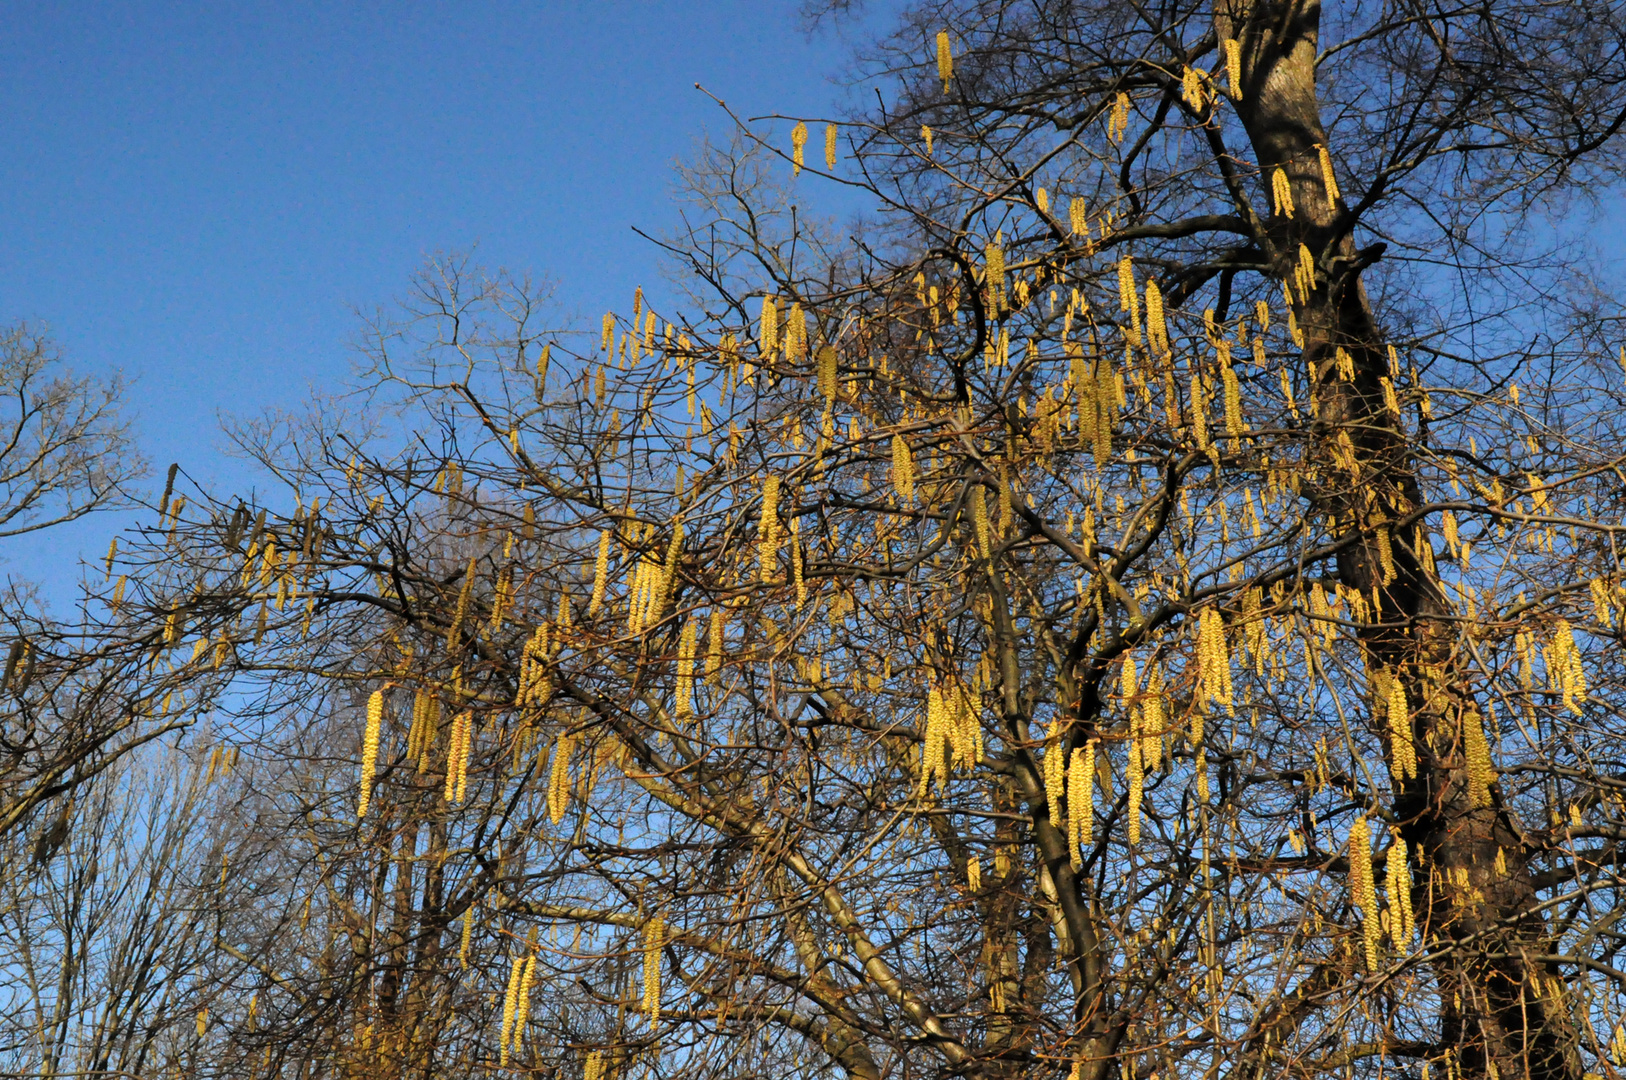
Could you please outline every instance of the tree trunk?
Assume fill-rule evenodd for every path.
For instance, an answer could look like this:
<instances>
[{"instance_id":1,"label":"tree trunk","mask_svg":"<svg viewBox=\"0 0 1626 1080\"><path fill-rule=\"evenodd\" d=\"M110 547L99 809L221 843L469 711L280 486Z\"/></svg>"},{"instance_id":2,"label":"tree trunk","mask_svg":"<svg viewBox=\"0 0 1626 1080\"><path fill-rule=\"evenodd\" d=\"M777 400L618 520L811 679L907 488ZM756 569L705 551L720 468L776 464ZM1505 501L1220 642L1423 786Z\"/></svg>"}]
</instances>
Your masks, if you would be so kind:
<instances>
[{"instance_id":1,"label":"tree trunk","mask_svg":"<svg viewBox=\"0 0 1626 1080\"><path fill-rule=\"evenodd\" d=\"M1534 880L1517 821L1501 807L1493 772L1469 767L1484 735L1471 687L1465 645L1435 569L1428 530L1410 519L1422 501L1413 460L1397 416L1387 408L1383 379L1396 377L1360 277L1383 249L1356 250L1347 203L1329 196L1320 155L1328 142L1318 112L1316 68L1320 11L1318 0L1215 0L1218 37L1240 41L1244 84L1237 109L1268 188L1277 168L1285 174L1292 196L1292 217L1273 206L1268 248L1278 278L1291 282L1304 245L1316 263L1313 288L1306 294L1291 288L1305 363L1312 374L1317 455L1305 464L1306 492L1340 535L1359 534L1338 556L1338 578L1372 605L1361 639L1369 671L1395 678L1405 687L1417 757L1416 777L1403 777L1389 741L1396 823L1412 857L1419 927L1433 948L1456 940L1463 944L1435 966L1442 1011L1443 1049L1456 1049L1464 1076L1582 1079L1577 1027L1551 988L1557 969L1517 957L1549 954L1548 932L1535 906ZM1385 730L1374 710L1372 729Z\"/></svg>"}]
</instances>

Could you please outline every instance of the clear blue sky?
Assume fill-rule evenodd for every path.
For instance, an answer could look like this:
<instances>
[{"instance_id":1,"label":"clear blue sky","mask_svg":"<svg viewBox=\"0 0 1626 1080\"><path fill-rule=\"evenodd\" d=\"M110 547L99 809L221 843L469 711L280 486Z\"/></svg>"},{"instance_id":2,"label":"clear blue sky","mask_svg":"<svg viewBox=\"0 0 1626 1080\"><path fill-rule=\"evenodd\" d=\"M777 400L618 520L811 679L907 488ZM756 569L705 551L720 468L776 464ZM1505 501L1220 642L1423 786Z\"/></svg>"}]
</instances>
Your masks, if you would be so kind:
<instances>
[{"instance_id":1,"label":"clear blue sky","mask_svg":"<svg viewBox=\"0 0 1626 1080\"><path fill-rule=\"evenodd\" d=\"M479 261L560 278L566 307L596 314L656 278L654 252L630 230L634 223L659 232L671 223L671 166L705 130L726 135L727 119L692 86L697 80L741 111L828 114L843 92L828 80L845 58L840 41L800 33L792 2L544 3L78 3L10 6L0 34L0 317L48 322L76 366L120 368L138 380L133 397L143 444L156 466L179 459L195 474L233 485L247 478L241 466L219 459L216 413L298 403L310 385L334 387L349 371L354 306L371 307L399 295L427 253L478 245ZM12 572L31 569L39 552L0 551ZM96 548L116 523L104 520L82 537Z\"/></svg>"}]
</instances>

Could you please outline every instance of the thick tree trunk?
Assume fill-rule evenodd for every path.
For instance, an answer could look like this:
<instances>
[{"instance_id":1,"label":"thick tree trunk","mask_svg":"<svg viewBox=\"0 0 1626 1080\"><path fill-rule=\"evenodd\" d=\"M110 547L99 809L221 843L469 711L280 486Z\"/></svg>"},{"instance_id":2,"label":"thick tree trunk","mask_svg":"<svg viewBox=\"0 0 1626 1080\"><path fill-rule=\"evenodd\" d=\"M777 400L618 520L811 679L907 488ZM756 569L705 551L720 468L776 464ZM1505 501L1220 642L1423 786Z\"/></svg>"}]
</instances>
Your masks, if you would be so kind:
<instances>
[{"instance_id":1,"label":"thick tree trunk","mask_svg":"<svg viewBox=\"0 0 1626 1080\"><path fill-rule=\"evenodd\" d=\"M1382 251L1357 251L1349 232L1346 204L1329 198L1319 155L1328 142L1318 112L1316 73L1320 4L1315 0L1216 0L1216 31L1242 43L1243 89L1236 107L1267 185L1277 168L1286 173L1294 214L1274 213L1269 224L1271 256L1280 279L1292 282L1303 244L1316 262L1315 286L1306 296L1295 290L1293 305L1308 369L1315 374L1315 427L1322 437L1309 492L1340 532L1361 534L1338 558L1338 578L1373 606L1369 628L1361 635L1370 670L1390 673L1405 686L1418 762L1415 779L1396 776L1394 809L1412 857L1419 925L1433 946L1458 941L1462 946L1434 968L1441 1000L1443 1048L1456 1049L1464 1076L1582 1079L1577 1028L1549 983L1559 972L1517 957L1550 953L1543 919L1534 910L1534 884L1516 820L1501 808L1494 783L1468 766L1483 724L1472 694L1462 639L1434 567L1427 533L1408 520L1421 502L1413 461L1397 418L1388 410L1382 379L1395 374L1359 275ZM1375 714L1372 729L1386 730Z\"/></svg>"}]
</instances>

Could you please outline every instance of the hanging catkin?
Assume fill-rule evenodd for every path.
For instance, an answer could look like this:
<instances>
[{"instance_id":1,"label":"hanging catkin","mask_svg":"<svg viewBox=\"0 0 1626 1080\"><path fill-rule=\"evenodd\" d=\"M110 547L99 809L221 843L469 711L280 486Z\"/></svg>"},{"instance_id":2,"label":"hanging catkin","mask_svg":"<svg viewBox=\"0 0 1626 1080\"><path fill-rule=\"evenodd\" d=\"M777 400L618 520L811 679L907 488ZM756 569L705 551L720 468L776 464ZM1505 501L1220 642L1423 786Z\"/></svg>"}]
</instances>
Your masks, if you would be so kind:
<instances>
[{"instance_id":1,"label":"hanging catkin","mask_svg":"<svg viewBox=\"0 0 1626 1080\"><path fill-rule=\"evenodd\" d=\"M986 270L986 289L990 308L997 312L1006 307L1006 272L1001 232L997 232L994 238L985 248Z\"/></svg>"},{"instance_id":2,"label":"hanging catkin","mask_svg":"<svg viewBox=\"0 0 1626 1080\"><path fill-rule=\"evenodd\" d=\"M447 801L455 805L463 802L466 789L467 773L471 744L471 718L469 712L463 711L454 718L450 740L444 796Z\"/></svg>"},{"instance_id":3,"label":"hanging catkin","mask_svg":"<svg viewBox=\"0 0 1626 1080\"><path fill-rule=\"evenodd\" d=\"M665 941L665 924L661 916L654 916L645 923L643 930L644 992L644 1011L650 1027L654 1028L659 1024L661 1005L660 980L660 953Z\"/></svg>"},{"instance_id":4,"label":"hanging catkin","mask_svg":"<svg viewBox=\"0 0 1626 1080\"><path fill-rule=\"evenodd\" d=\"M816 375L818 392L826 398L827 402L833 399L837 393L838 379L837 352L832 345L827 344L820 347L816 357Z\"/></svg>"},{"instance_id":5,"label":"hanging catkin","mask_svg":"<svg viewBox=\"0 0 1626 1080\"><path fill-rule=\"evenodd\" d=\"M518 998L512 1034L512 1051L517 1054L523 1049L523 1034L528 1015L531 990L535 980L536 955L534 951L526 956L518 990ZM530 944L534 950L535 944L535 930L533 927Z\"/></svg>"},{"instance_id":6,"label":"hanging catkin","mask_svg":"<svg viewBox=\"0 0 1626 1080\"><path fill-rule=\"evenodd\" d=\"M1391 841L1386 862L1386 888L1390 912L1389 929L1395 949L1400 952L1406 952L1414 932L1414 915L1411 900L1412 880L1410 875L1406 844L1397 831L1391 828Z\"/></svg>"},{"instance_id":7,"label":"hanging catkin","mask_svg":"<svg viewBox=\"0 0 1626 1080\"><path fill-rule=\"evenodd\" d=\"M1236 101L1242 101L1242 67L1241 46L1239 41L1235 39L1225 39L1224 46L1229 92Z\"/></svg>"},{"instance_id":8,"label":"hanging catkin","mask_svg":"<svg viewBox=\"0 0 1626 1080\"><path fill-rule=\"evenodd\" d=\"M892 482L901 503L913 502L915 487L915 467L913 458L907 442L901 434L895 434L891 441L892 463Z\"/></svg>"},{"instance_id":9,"label":"hanging catkin","mask_svg":"<svg viewBox=\"0 0 1626 1080\"><path fill-rule=\"evenodd\" d=\"M1126 767L1128 791L1127 800L1127 833L1129 842L1133 845L1140 843L1144 773L1141 751L1142 739L1138 710L1131 710L1130 715L1130 736L1127 749L1127 763Z\"/></svg>"},{"instance_id":10,"label":"hanging catkin","mask_svg":"<svg viewBox=\"0 0 1626 1080\"><path fill-rule=\"evenodd\" d=\"M945 94L950 93L953 68L953 63L950 38L947 30L940 30L936 36L936 59L938 73L942 83L942 89Z\"/></svg>"},{"instance_id":11,"label":"hanging catkin","mask_svg":"<svg viewBox=\"0 0 1626 1080\"><path fill-rule=\"evenodd\" d=\"M1165 358L1170 357L1172 351L1169 340L1162 295L1155 281L1149 279L1145 290L1146 300L1146 328L1148 348Z\"/></svg>"},{"instance_id":12,"label":"hanging catkin","mask_svg":"<svg viewBox=\"0 0 1626 1080\"><path fill-rule=\"evenodd\" d=\"M680 721L690 719L693 714L692 702L694 681L693 672L696 647L696 628L693 621L685 621L680 637L678 654L676 664L676 716Z\"/></svg>"},{"instance_id":13,"label":"hanging catkin","mask_svg":"<svg viewBox=\"0 0 1626 1080\"><path fill-rule=\"evenodd\" d=\"M588 611L589 617L596 615L602 606L608 581L608 568L612 537L612 529L606 529L602 531L598 542L593 589Z\"/></svg>"},{"instance_id":14,"label":"hanging catkin","mask_svg":"<svg viewBox=\"0 0 1626 1080\"><path fill-rule=\"evenodd\" d=\"M804 150L808 137L808 132L805 122L798 121L791 134L791 138L793 154L793 176L799 175L804 163Z\"/></svg>"},{"instance_id":15,"label":"hanging catkin","mask_svg":"<svg viewBox=\"0 0 1626 1080\"><path fill-rule=\"evenodd\" d=\"M1335 207L1341 196L1334 171L1333 164L1326 146L1318 144L1317 148L1327 201L1329 205Z\"/></svg>"},{"instance_id":16,"label":"hanging catkin","mask_svg":"<svg viewBox=\"0 0 1626 1080\"><path fill-rule=\"evenodd\" d=\"M708 635L708 646L705 673L708 685L720 685L723 654L723 640L726 624L726 619L723 609L717 608L711 613Z\"/></svg>"},{"instance_id":17,"label":"hanging catkin","mask_svg":"<svg viewBox=\"0 0 1626 1080\"><path fill-rule=\"evenodd\" d=\"M778 327L778 311L775 297L770 295L763 298L760 318L758 343L760 355L765 362L770 359L777 349L779 340Z\"/></svg>"},{"instance_id":18,"label":"hanging catkin","mask_svg":"<svg viewBox=\"0 0 1626 1080\"><path fill-rule=\"evenodd\" d=\"M1413 730L1404 681L1397 672L1387 673L1387 707L1391 746L1391 753L1396 769L1396 779L1411 779L1417 776L1417 761L1413 737Z\"/></svg>"},{"instance_id":19,"label":"hanging catkin","mask_svg":"<svg viewBox=\"0 0 1626 1080\"><path fill-rule=\"evenodd\" d=\"M777 568L780 528L778 505L782 479L776 475L769 475L764 482L762 494L762 506L759 530L760 579L764 582L771 581Z\"/></svg>"},{"instance_id":20,"label":"hanging catkin","mask_svg":"<svg viewBox=\"0 0 1626 1080\"><path fill-rule=\"evenodd\" d=\"M570 761L574 748L574 740L569 734L561 733L557 738L554 750L548 792L548 808L551 821L556 824L561 820L568 807L570 794L569 788L570 782L569 771Z\"/></svg>"},{"instance_id":21,"label":"hanging catkin","mask_svg":"<svg viewBox=\"0 0 1626 1080\"><path fill-rule=\"evenodd\" d=\"M474 556L471 556L466 567L453 618L448 629L446 643L448 650L455 650L459 644L462 625L467 613L472 594L476 561Z\"/></svg>"},{"instance_id":22,"label":"hanging catkin","mask_svg":"<svg viewBox=\"0 0 1626 1080\"><path fill-rule=\"evenodd\" d=\"M1272 193L1276 213L1289 219L1293 219L1295 210L1290 182L1284 170L1278 167L1272 172Z\"/></svg>"},{"instance_id":23,"label":"hanging catkin","mask_svg":"<svg viewBox=\"0 0 1626 1080\"><path fill-rule=\"evenodd\" d=\"M837 124L827 123L825 130L825 162L828 170L834 171L837 161L838 135Z\"/></svg>"},{"instance_id":24,"label":"hanging catkin","mask_svg":"<svg viewBox=\"0 0 1626 1080\"><path fill-rule=\"evenodd\" d=\"M504 1001L503 1020L500 1042L500 1067L506 1067L515 1023L520 987L524 969L525 959L522 955L516 955L513 959Z\"/></svg>"},{"instance_id":25,"label":"hanging catkin","mask_svg":"<svg viewBox=\"0 0 1626 1080\"><path fill-rule=\"evenodd\" d=\"M1078 871L1082 866L1081 844L1089 842L1090 818L1093 814L1093 752L1082 748L1074 748L1068 770L1067 801L1069 849L1073 868Z\"/></svg>"},{"instance_id":26,"label":"hanging catkin","mask_svg":"<svg viewBox=\"0 0 1626 1080\"><path fill-rule=\"evenodd\" d=\"M983 559L991 559L992 543L989 516L986 504L985 490L981 484L973 486L969 493L973 526L979 551Z\"/></svg>"},{"instance_id":27,"label":"hanging catkin","mask_svg":"<svg viewBox=\"0 0 1626 1080\"><path fill-rule=\"evenodd\" d=\"M376 690L370 695L366 709L366 720L360 776L360 792L357 813L358 821L366 816L371 800L371 790L377 763L383 711L383 690Z\"/></svg>"},{"instance_id":28,"label":"hanging catkin","mask_svg":"<svg viewBox=\"0 0 1626 1080\"><path fill-rule=\"evenodd\" d=\"M1348 884L1352 901L1362 912L1365 935L1368 970L1376 970L1378 966L1376 940L1372 931L1380 929L1379 915L1372 873L1371 842L1369 827L1364 816L1357 816L1350 827L1347 850L1349 867Z\"/></svg>"}]
</instances>

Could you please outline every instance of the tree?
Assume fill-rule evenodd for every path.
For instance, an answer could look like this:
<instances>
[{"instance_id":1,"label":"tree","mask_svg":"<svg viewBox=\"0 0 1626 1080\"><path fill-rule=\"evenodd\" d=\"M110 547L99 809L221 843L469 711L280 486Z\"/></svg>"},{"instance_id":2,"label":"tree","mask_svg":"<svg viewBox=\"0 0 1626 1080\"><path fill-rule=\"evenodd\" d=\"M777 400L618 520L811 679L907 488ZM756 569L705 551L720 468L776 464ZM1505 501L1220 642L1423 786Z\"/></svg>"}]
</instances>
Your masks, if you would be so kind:
<instances>
[{"instance_id":1,"label":"tree","mask_svg":"<svg viewBox=\"0 0 1626 1080\"><path fill-rule=\"evenodd\" d=\"M299 430L249 433L299 501L294 514L199 497L164 539L165 584L148 611L186 611L174 679L216 670L270 816L254 923L266 1021L231 1036L331 1071L427 1075L495 1066L574 1075L1074 1075L1610 1075L1622 1062L1620 711L1620 379L1605 332L1619 321L1602 277L1568 249L1569 205L1615 183L1626 102L1617 4L1317 4L1309 0L1019 5L991 0L918 10L864 62L895 94L818 132L741 123L740 143L697 164L686 232L667 243L692 286L689 307L659 316L642 297L583 338L548 331L532 285L443 260L369 341L378 400L401 410L405 438L321 415ZM864 193L873 214L845 236L795 202L819 173Z\"/></svg>"}]
</instances>

